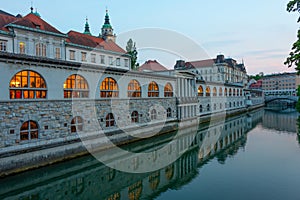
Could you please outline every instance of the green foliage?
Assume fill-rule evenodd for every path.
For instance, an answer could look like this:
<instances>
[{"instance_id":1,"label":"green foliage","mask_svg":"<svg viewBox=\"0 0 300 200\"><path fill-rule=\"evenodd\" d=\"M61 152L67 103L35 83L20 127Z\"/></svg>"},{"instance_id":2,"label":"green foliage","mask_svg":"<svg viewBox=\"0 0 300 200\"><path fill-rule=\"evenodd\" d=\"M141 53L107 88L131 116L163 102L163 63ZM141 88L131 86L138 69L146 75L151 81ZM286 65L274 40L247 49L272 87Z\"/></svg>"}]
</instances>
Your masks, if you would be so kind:
<instances>
[{"instance_id":1,"label":"green foliage","mask_svg":"<svg viewBox=\"0 0 300 200\"><path fill-rule=\"evenodd\" d=\"M257 80L256 81L261 79L262 78L264 77L259 74L256 75L252 75L248 77L251 79Z\"/></svg>"},{"instance_id":2,"label":"green foliage","mask_svg":"<svg viewBox=\"0 0 300 200\"><path fill-rule=\"evenodd\" d=\"M300 111L300 99L299 99L296 105L296 109L299 113ZM298 86L297 91L297 96L299 96L300 98L300 86Z\"/></svg>"},{"instance_id":3,"label":"green foliage","mask_svg":"<svg viewBox=\"0 0 300 200\"><path fill-rule=\"evenodd\" d=\"M300 30L298 30L297 39L297 40L293 45L292 49L289 55L289 56L284 63L286 65L288 65L288 67L292 67L294 64L296 67L297 73L300 74L300 61L299 63L300 57ZM293 1L289 1L289 2L287 5L287 11L289 12L293 12L300 11L300 0L291 0ZM299 23L300 21L300 17L299 17L297 22Z\"/></svg>"},{"instance_id":4,"label":"green foliage","mask_svg":"<svg viewBox=\"0 0 300 200\"><path fill-rule=\"evenodd\" d=\"M129 54L131 57L131 69L133 70L137 70L138 66L139 68L139 63L137 63L137 57L138 53L136 49L136 45L131 38L130 40L129 38L129 42L128 40L126 48L127 54Z\"/></svg>"}]
</instances>

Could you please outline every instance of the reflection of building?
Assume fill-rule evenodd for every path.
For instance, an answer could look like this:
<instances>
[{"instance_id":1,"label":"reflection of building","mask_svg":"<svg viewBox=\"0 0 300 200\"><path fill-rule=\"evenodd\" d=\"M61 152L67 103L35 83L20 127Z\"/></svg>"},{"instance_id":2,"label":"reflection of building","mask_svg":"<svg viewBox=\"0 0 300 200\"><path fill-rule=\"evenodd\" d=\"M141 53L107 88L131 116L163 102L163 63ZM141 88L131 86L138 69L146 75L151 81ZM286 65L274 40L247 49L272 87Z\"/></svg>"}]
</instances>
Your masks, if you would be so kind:
<instances>
[{"instance_id":1,"label":"reflection of building","mask_svg":"<svg viewBox=\"0 0 300 200\"><path fill-rule=\"evenodd\" d=\"M280 131L290 132L293 133L297 132L297 121L299 114L298 112L294 111L290 113L291 112L286 113L284 112L278 113L277 111L275 115L272 111L265 111L264 115L263 116L263 126L268 128L270 129L274 129Z\"/></svg>"},{"instance_id":2,"label":"reflection of building","mask_svg":"<svg viewBox=\"0 0 300 200\"><path fill-rule=\"evenodd\" d=\"M21 175L10 180L0 182L0 198L23 199L130 199L151 199L164 192L170 189L179 188L193 180L201 168L208 160L217 158L220 163L226 162L227 157L236 155L240 147L244 147L246 142L247 132L252 128L251 124L255 125L258 119L261 119L261 112L257 113L250 113L254 118L244 115L226 120L224 124L217 122L205 127L201 125L196 135L187 130L177 138L171 141L165 138L157 138L150 142L136 144L136 148L142 149L146 152L156 152L158 144L162 146L172 142L172 150L165 149L165 156L171 155L175 152L180 154L180 158L162 169L152 172L140 174L131 174L122 172L106 167L90 157L85 157L62 164L54 168L44 169L40 169L30 172L30 176L26 175ZM134 167L138 170L143 164L138 154L134 157L120 157L111 161L113 163L127 163L129 167ZM160 157L160 154L153 154L150 159L154 161ZM179 151L183 148L186 148L184 152ZM149 144L154 144L150 148ZM23 181L17 181L18 178ZM164 145L161 141L165 141Z\"/></svg>"}]
</instances>

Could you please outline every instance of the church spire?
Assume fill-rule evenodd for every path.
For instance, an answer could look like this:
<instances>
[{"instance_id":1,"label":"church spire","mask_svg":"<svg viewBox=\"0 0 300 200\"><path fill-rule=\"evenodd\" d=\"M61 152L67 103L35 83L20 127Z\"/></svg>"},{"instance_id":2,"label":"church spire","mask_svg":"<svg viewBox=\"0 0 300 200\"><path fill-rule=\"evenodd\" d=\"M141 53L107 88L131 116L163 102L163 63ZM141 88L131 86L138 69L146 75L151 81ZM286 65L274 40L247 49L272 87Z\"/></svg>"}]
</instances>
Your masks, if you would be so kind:
<instances>
[{"instance_id":1,"label":"church spire","mask_svg":"<svg viewBox=\"0 0 300 200\"><path fill-rule=\"evenodd\" d=\"M84 34L91 35L90 29L88 21L88 19L86 16L86 20L85 27Z\"/></svg>"},{"instance_id":2,"label":"church spire","mask_svg":"<svg viewBox=\"0 0 300 200\"><path fill-rule=\"evenodd\" d=\"M105 20L101 30L101 36L104 40L109 41L107 40L111 40L115 42L115 40L116 36L113 33L113 29L110 23L110 20L107 8L106 11Z\"/></svg>"},{"instance_id":3,"label":"church spire","mask_svg":"<svg viewBox=\"0 0 300 200\"><path fill-rule=\"evenodd\" d=\"M104 27L107 28L111 28L112 30L112 26L111 26L108 12L108 9L106 9L105 21L103 27L104 29Z\"/></svg>"}]
</instances>

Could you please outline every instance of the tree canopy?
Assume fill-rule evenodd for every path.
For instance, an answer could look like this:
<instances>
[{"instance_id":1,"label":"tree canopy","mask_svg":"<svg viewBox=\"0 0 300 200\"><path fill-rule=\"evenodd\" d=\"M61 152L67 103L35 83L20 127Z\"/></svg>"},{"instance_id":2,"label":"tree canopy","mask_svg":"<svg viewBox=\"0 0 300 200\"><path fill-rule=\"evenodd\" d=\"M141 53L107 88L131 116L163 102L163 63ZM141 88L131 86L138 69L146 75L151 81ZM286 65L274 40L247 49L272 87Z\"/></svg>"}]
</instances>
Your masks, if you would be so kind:
<instances>
[{"instance_id":1,"label":"tree canopy","mask_svg":"<svg viewBox=\"0 0 300 200\"><path fill-rule=\"evenodd\" d=\"M298 31L297 37L297 41L293 44L292 49L290 53L288 58L286 60L284 64L287 65L289 66L287 67L292 67L294 64L296 67L297 73L300 74L300 37L300 28ZM287 5L287 11L290 12L296 12L296 11L300 12L300 0L291 0ZM300 17L299 17L297 22L299 23L300 21Z\"/></svg>"}]
</instances>

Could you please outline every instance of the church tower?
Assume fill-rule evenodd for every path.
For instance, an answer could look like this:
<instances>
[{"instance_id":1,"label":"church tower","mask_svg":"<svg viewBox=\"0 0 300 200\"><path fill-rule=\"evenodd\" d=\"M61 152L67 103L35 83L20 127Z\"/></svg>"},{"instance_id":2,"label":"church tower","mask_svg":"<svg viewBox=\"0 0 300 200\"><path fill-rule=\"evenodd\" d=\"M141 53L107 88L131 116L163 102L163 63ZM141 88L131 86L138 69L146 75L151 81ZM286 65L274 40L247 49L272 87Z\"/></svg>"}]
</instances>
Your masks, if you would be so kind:
<instances>
[{"instance_id":1,"label":"church tower","mask_svg":"<svg viewBox=\"0 0 300 200\"><path fill-rule=\"evenodd\" d=\"M105 21L103 26L102 27L101 32L101 36L105 41L109 41L110 40L114 42L115 42L116 38L116 36L113 32L113 29L110 23L109 15L108 14L108 10L106 10Z\"/></svg>"},{"instance_id":2,"label":"church tower","mask_svg":"<svg viewBox=\"0 0 300 200\"><path fill-rule=\"evenodd\" d=\"M90 29L88 21L88 18L86 18L86 22L85 27L84 34L89 35L91 35Z\"/></svg>"}]
</instances>

